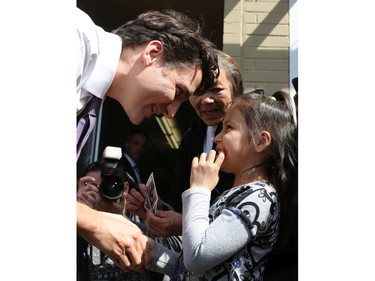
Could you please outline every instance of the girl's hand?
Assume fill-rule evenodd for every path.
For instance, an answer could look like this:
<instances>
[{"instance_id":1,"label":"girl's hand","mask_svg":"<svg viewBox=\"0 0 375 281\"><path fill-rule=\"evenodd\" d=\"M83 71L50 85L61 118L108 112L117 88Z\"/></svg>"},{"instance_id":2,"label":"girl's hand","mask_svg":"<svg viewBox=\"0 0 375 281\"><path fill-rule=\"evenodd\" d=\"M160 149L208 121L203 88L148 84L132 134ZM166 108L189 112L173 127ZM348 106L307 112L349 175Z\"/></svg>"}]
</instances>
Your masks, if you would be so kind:
<instances>
[{"instance_id":1,"label":"girl's hand","mask_svg":"<svg viewBox=\"0 0 375 281\"><path fill-rule=\"evenodd\" d=\"M216 150L211 150L208 155L206 153L202 153L199 158L195 156L192 161L192 165L190 179L190 188L199 187L204 187L210 189L208 190L213 190L217 184L219 179L219 171L222 164L225 158L224 153L220 152L215 159L216 154Z\"/></svg>"}]
</instances>

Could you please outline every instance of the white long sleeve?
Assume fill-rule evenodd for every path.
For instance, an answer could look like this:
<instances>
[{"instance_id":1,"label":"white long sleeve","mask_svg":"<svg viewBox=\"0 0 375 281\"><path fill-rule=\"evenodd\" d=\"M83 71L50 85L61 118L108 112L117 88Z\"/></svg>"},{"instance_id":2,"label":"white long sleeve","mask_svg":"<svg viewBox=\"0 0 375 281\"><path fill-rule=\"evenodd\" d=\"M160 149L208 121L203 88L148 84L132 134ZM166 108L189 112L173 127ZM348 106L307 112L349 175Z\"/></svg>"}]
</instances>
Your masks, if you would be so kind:
<instances>
[{"instance_id":1,"label":"white long sleeve","mask_svg":"<svg viewBox=\"0 0 375 281\"><path fill-rule=\"evenodd\" d=\"M251 235L250 231L241 218L228 210L224 210L219 217L210 224L208 215L209 211L210 191L205 188L193 188L186 191L182 194L183 202L183 242L184 264L189 271L198 272L204 272L223 262L228 258L232 256L247 244L251 239Z\"/></svg>"}]
</instances>

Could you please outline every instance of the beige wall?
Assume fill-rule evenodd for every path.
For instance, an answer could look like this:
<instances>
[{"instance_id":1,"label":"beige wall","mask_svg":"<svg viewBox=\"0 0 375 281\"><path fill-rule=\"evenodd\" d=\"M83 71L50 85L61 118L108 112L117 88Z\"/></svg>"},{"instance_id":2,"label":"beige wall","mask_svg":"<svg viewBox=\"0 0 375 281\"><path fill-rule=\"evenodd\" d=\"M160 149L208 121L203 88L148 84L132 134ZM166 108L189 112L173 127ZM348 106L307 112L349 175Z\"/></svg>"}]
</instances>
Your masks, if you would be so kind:
<instances>
[{"instance_id":1,"label":"beige wall","mask_svg":"<svg viewBox=\"0 0 375 281\"><path fill-rule=\"evenodd\" d=\"M278 90L284 90L289 92L289 82L290 84L289 72L289 0L225 0L224 17L223 50L232 56L237 60L243 76L244 84L246 90L251 90L257 88L264 88L267 94L271 94Z\"/></svg>"}]
</instances>

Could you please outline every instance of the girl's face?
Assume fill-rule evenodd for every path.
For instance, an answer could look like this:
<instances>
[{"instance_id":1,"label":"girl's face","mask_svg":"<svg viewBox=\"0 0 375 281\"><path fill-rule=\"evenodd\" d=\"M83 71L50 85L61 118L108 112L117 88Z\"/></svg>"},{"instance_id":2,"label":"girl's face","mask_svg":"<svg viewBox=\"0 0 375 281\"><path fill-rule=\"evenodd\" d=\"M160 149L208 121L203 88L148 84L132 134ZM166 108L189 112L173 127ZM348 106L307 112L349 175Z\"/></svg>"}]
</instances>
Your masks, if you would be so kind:
<instances>
[{"instance_id":1,"label":"girl's face","mask_svg":"<svg viewBox=\"0 0 375 281\"><path fill-rule=\"evenodd\" d=\"M235 107L231 106L228 110L224 118L223 127L222 131L214 139L217 145L215 150L218 152L223 152L225 156L225 159L221 167L223 171L237 175L240 175L243 171L252 166L252 162L255 157L255 151L253 143L249 136L248 127L244 119L239 111Z\"/></svg>"}]
</instances>

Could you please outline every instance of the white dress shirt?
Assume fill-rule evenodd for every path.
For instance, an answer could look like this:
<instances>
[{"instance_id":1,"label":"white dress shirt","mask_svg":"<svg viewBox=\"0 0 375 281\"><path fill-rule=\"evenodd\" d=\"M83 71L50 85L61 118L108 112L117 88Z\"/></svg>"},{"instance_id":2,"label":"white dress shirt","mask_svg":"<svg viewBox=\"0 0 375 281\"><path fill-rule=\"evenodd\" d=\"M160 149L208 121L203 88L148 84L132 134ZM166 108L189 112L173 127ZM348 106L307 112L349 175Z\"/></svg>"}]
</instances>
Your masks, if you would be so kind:
<instances>
[{"instance_id":1,"label":"white dress shirt","mask_svg":"<svg viewBox=\"0 0 375 281\"><path fill-rule=\"evenodd\" d=\"M119 36L109 32L98 26L92 21L90 17L78 8L76 8L75 17L76 30L77 34L76 41L77 58L76 73L77 114L78 115L93 95L103 99L113 80L118 64L122 49L122 42Z\"/></svg>"},{"instance_id":2,"label":"white dress shirt","mask_svg":"<svg viewBox=\"0 0 375 281\"><path fill-rule=\"evenodd\" d=\"M214 140L216 128L217 128L217 125L213 126L208 126L206 132L206 136L204 141L203 150L204 152L209 153L209 152L212 148Z\"/></svg>"}]
</instances>

